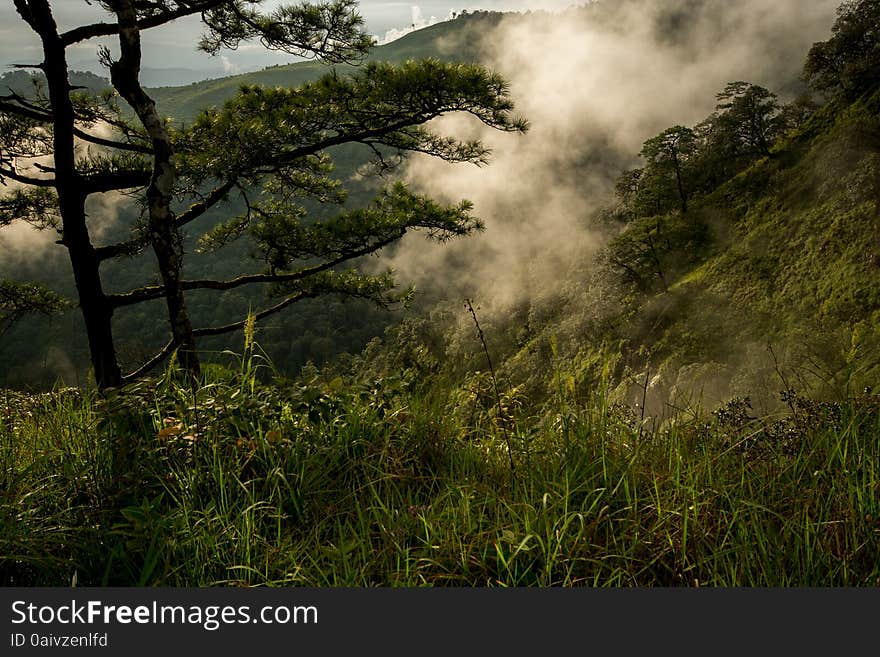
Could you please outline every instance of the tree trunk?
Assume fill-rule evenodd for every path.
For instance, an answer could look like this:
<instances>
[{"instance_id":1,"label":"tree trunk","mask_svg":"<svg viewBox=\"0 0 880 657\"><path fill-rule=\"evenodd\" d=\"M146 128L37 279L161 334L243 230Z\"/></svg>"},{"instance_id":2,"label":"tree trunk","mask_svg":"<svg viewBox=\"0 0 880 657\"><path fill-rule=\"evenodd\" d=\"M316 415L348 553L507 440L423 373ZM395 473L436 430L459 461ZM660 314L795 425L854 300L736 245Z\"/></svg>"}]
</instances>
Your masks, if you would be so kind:
<instances>
[{"instance_id":1,"label":"tree trunk","mask_svg":"<svg viewBox=\"0 0 880 657\"><path fill-rule=\"evenodd\" d=\"M116 14L118 18L121 53L120 59L111 66L111 80L115 88L132 108L152 139L154 154L153 174L147 192L150 237L163 282L172 336L178 351L178 363L194 378L199 376L200 368L192 326L186 306L184 292L180 284L183 253L180 234L175 225L175 216L171 209L171 201L176 174L173 161L173 149L169 135L152 99L144 91L139 81L141 58L140 34L133 4L130 0L119 0L116 4Z\"/></svg>"},{"instance_id":2,"label":"tree trunk","mask_svg":"<svg viewBox=\"0 0 880 657\"><path fill-rule=\"evenodd\" d=\"M674 157L674 166L676 175L679 194L680 195L682 216L687 214L687 196L684 187L681 171L681 166L677 156Z\"/></svg>"},{"instance_id":3,"label":"tree trunk","mask_svg":"<svg viewBox=\"0 0 880 657\"><path fill-rule=\"evenodd\" d=\"M103 291L99 270L100 264L90 240L85 224L85 216L82 205L85 200L74 193L63 193L60 185L58 189L64 228L63 244L67 247L78 292L79 303L86 329L96 384L101 390L122 385L122 375L117 359L112 331L112 307L107 301ZM72 220L78 214L82 217Z\"/></svg>"},{"instance_id":4,"label":"tree trunk","mask_svg":"<svg viewBox=\"0 0 880 657\"><path fill-rule=\"evenodd\" d=\"M50 6L45 0L36 0L26 5L16 1L16 8L41 37L44 55L43 70L47 80L50 101L54 115L53 134L55 185L59 199L59 209L62 220L62 244L67 248L78 292L79 302L86 329L95 379L100 390L121 385L122 377L117 360L112 333L112 309L104 294L99 273L100 262L95 253L86 224L85 201L75 163L74 121L75 115L71 100L65 49L60 40Z\"/></svg>"}]
</instances>

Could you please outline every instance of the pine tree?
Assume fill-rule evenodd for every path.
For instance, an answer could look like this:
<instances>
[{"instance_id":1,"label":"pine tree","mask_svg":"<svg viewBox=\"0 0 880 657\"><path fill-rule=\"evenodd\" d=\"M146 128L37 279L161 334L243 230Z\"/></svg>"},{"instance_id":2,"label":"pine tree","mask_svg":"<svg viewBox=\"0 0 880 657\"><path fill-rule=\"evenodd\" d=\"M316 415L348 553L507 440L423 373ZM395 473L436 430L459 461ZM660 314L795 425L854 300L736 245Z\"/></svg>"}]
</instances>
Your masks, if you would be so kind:
<instances>
[{"instance_id":1,"label":"pine tree","mask_svg":"<svg viewBox=\"0 0 880 657\"><path fill-rule=\"evenodd\" d=\"M329 176L333 165L327 149L357 143L372 152L378 168L390 168L407 153L423 153L452 162L486 163L489 152L482 143L438 135L428 123L451 112L466 112L493 128L514 133L526 130L526 122L514 116L508 86L502 78L478 66L449 64L431 60L396 66L372 63L345 75L333 69L317 82L295 89L244 88L223 107L206 109L190 126L177 128L167 121L140 82L142 32L197 14L206 28L199 47L212 54L256 38L264 47L335 63L361 63L373 40L366 34L354 0L333 0L263 11L263 0L105 0L95 3L107 12L107 20L59 31L50 0L14 0L20 17L41 39L44 61L34 64L44 81L31 96L12 91L0 97L0 182L11 180L19 186L2 199L11 208L9 219L57 229L70 260L98 387L113 387L143 375L176 350L180 364L195 377L199 372L196 339L242 329L246 319L234 319L224 326L194 327L187 306L187 291L264 287L273 299L254 315L261 320L303 299L330 293L361 297L386 305L403 299L391 274L367 275L354 268L359 258L375 253L416 229L441 242L482 228L467 202L446 207L399 184L384 189L368 207L340 209L329 219L308 216L305 200L341 204L346 192ZM124 307L164 298L169 318L170 340L160 352L126 376L122 374L113 339L112 316ZM262 264L259 271L246 270L228 279L186 280L182 275L186 232L202 228L201 248L213 252L239 238L249 238ZM92 195L120 191L140 197L145 219L132 225L130 238L113 244L97 244L87 225L86 202ZM104 48L101 61L109 68L113 90L98 95L75 88L70 81L66 50L88 40L107 36L119 38L118 59ZM100 265L108 260L135 256L147 249L152 249L161 282L117 294L106 293ZM240 197L248 210L239 216L231 210ZM212 218L225 209L233 215L218 223Z\"/></svg>"}]
</instances>

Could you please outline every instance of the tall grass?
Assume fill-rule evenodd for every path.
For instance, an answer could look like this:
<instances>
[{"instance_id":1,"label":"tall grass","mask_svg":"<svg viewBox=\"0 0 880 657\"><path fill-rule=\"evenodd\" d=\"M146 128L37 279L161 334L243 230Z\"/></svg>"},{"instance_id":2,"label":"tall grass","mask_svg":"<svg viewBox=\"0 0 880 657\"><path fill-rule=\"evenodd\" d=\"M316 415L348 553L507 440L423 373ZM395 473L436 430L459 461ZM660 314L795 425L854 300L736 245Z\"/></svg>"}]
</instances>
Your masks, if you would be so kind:
<instances>
[{"instance_id":1,"label":"tall grass","mask_svg":"<svg viewBox=\"0 0 880 657\"><path fill-rule=\"evenodd\" d=\"M563 384L545 412L520 408L504 418L461 417L450 411L450 395L441 390L417 391L400 382L383 388L356 381L259 383L261 361L251 343L237 371L211 368L200 386L180 385L171 374L106 398L67 389L36 397L8 392L0 396L0 574L3 584L403 586L871 586L880 584L880 416L876 398L854 398L841 405L822 405L796 398L790 418L752 419L737 402L713 416L682 419L649 429L597 393L590 401L574 401Z\"/></svg>"}]
</instances>

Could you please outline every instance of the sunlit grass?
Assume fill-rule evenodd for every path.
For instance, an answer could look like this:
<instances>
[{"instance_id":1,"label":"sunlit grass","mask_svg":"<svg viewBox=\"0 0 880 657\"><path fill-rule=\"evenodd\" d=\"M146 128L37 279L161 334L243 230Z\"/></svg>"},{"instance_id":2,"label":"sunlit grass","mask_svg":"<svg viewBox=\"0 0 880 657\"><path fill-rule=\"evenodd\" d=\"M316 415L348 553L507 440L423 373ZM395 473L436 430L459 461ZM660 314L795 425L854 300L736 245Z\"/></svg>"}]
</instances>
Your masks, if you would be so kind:
<instances>
[{"instance_id":1,"label":"sunlit grass","mask_svg":"<svg viewBox=\"0 0 880 657\"><path fill-rule=\"evenodd\" d=\"M195 391L167 376L107 399L64 389L41 397L6 393L0 413L0 478L4 493L0 508L0 568L3 584L410 586L874 586L880 579L880 414L874 397L824 407L800 399L792 417L772 421L691 417L650 431L609 406L600 395L579 408L561 387L546 416L519 411L507 419L486 415L463 427L438 392L414 392L402 384L382 392L358 383L259 384L253 354L237 374L215 372ZM507 422L508 437L499 437L499 421Z\"/></svg>"}]
</instances>

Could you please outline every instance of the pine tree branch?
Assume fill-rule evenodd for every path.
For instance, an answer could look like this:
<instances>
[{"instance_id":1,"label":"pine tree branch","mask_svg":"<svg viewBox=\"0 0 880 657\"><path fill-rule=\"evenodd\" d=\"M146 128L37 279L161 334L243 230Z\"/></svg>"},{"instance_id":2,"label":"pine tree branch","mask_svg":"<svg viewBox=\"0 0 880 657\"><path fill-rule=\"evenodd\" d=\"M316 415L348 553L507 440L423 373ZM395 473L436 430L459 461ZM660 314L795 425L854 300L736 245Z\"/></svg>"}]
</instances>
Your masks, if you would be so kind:
<instances>
[{"instance_id":1,"label":"pine tree branch","mask_svg":"<svg viewBox=\"0 0 880 657\"><path fill-rule=\"evenodd\" d=\"M254 319L258 321L277 313L293 304L308 298L313 298L317 296L317 293L309 291L301 291L296 294L289 296L279 303L255 314ZM210 328L196 329L194 332L195 337L204 337L221 335L243 329L248 320L246 319L240 321L222 326Z\"/></svg>"},{"instance_id":2,"label":"pine tree branch","mask_svg":"<svg viewBox=\"0 0 880 657\"><path fill-rule=\"evenodd\" d=\"M258 39L263 47L303 57L312 57L331 63L358 64L374 43L374 39L362 30L363 20L356 12L357 0L325 0L321 2L281 5L270 14L261 14L254 9L231 3L203 15L203 20L211 32L202 38L199 48L214 55L222 48L236 49L240 43Z\"/></svg>"},{"instance_id":3,"label":"pine tree branch","mask_svg":"<svg viewBox=\"0 0 880 657\"><path fill-rule=\"evenodd\" d=\"M222 4L229 0L206 0L179 6L177 9L162 12L137 21L138 30L143 30L161 26L178 19L206 11ZM102 22L78 27L65 32L60 35L61 42L66 47L81 41L103 36L113 36L119 33L119 23L106 23Z\"/></svg>"},{"instance_id":4,"label":"pine tree branch","mask_svg":"<svg viewBox=\"0 0 880 657\"><path fill-rule=\"evenodd\" d=\"M125 241L96 248L96 256L100 262L124 256L132 256L139 253L149 245L150 241L148 236L142 235Z\"/></svg>"},{"instance_id":5,"label":"pine tree branch","mask_svg":"<svg viewBox=\"0 0 880 657\"><path fill-rule=\"evenodd\" d=\"M137 370L123 377L123 383L129 383L138 379L147 374L169 357L177 346L174 340L170 340L159 352ZM279 303L255 314L254 319L258 321L275 314L300 301L317 296L314 292L303 291L288 297ZM193 337L205 337L222 335L243 329L248 320L246 317L244 320L221 326L193 330Z\"/></svg>"},{"instance_id":6,"label":"pine tree branch","mask_svg":"<svg viewBox=\"0 0 880 657\"><path fill-rule=\"evenodd\" d=\"M170 340L160 351L138 369L122 377L122 381L123 385L134 382L147 374L164 361L171 355L176 347L175 340Z\"/></svg>"},{"instance_id":7,"label":"pine tree branch","mask_svg":"<svg viewBox=\"0 0 880 657\"><path fill-rule=\"evenodd\" d=\"M78 128L74 127L74 135L84 141L97 145L113 149L149 155L153 155L153 151L150 147L143 145L106 139L88 133Z\"/></svg>"},{"instance_id":8,"label":"pine tree branch","mask_svg":"<svg viewBox=\"0 0 880 657\"><path fill-rule=\"evenodd\" d=\"M16 93L0 97L0 112L37 122L44 125L54 123L54 118L52 113L26 101ZM143 145L103 138L92 134L75 126L73 130L76 137L89 143L114 149L152 155L153 151L150 147Z\"/></svg>"},{"instance_id":9,"label":"pine tree branch","mask_svg":"<svg viewBox=\"0 0 880 657\"><path fill-rule=\"evenodd\" d=\"M55 178L35 178L21 174L14 169L7 166L0 166L0 182L4 178L9 178L14 181L24 185L28 185L38 187L55 187Z\"/></svg>"},{"instance_id":10,"label":"pine tree branch","mask_svg":"<svg viewBox=\"0 0 880 657\"><path fill-rule=\"evenodd\" d=\"M107 171L93 174L83 177L82 184L83 193L87 195L130 189L141 188L150 184L152 172L137 170L122 170L118 171Z\"/></svg>"},{"instance_id":11,"label":"pine tree branch","mask_svg":"<svg viewBox=\"0 0 880 657\"><path fill-rule=\"evenodd\" d=\"M192 205L185 211L177 216L176 221L177 228L180 228L199 218L206 212L222 200L237 184L237 179L233 177L213 190L201 201Z\"/></svg>"},{"instance_id":12,"label":"pine tree branch","mask_svg":"<svg viewBox=\"0 0 880 657\"><path fill-rule=\"evenodd\" d=\"M327 271L347 261L371 254L400 239L401 234L396 235L358 249L348 251L334 259L318 265L287 274L264 274L246 275L225 281L213 280L201 280L181 281L182 290L207 289L219 291L226 291L247 285L297 282ZM164 285L142 287L123 294L108 295L107 300L114 309L164 297Z\"/></svg>"},{"instance_id":13,"label":"pine tree branch","mask_svg":"<svg viewBox=\"0 0 880 657\"><path fill-rule=\"evenodd\" d=\"M9 95L5 96L0 96L0 112L35 121L44 124L52 123L53 118L51 113L42 111L25 106L19 102L15 95Z\"/></svg>"},{"instance_id":14,"label":"pine tree branch","mask_svg":"<svg viewBox=\"0 0 880 657\"><path fill-rule=\"evenodd\" d=\"M202 200L192 205L185 211L177 216L176 225L180 228L194 221L203 215L223 199L229 191L235 187L237 182L234 178L213 190ZM99 260L103 262L114 258L138 253L148 246L150 242L149 237L144 234L131 239L110 245L99 247L95 250Z\"/></svg>"}]
</instances>

